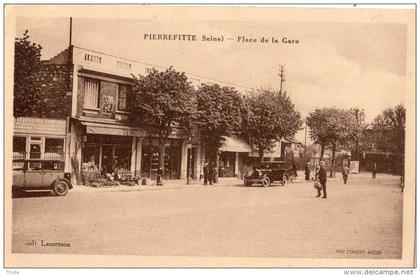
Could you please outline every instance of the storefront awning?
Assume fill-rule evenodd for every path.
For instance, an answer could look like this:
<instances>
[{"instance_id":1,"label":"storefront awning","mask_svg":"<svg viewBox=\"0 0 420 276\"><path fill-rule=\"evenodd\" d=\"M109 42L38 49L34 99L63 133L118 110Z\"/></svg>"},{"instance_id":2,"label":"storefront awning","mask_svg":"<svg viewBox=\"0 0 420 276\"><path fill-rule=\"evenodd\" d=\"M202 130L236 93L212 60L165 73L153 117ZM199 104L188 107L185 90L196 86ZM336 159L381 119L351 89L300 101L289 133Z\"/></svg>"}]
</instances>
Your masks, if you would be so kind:
<instances>
[{"instance_id":1,"label":"storefront awning","mask_svg":"<svg viewBox=\"0 0 420 276\"><path fill-rule=\"evenodd\" d=\"M104 124L89 122L82 122L82 124L86 126L86 133L91 134L99 134L112 135L127 136L144 137L146 133L145 130L138 128L126 126L116 125L112 125Z\"/></svg>"},{"instance_id":2,"label":"storefront awning","mask_svg":"<svg viewBox=\"0 0 420 276\"><path fill-rule=\"evenodd\" d=\"M225 141L223 142L221 148L220 146L220 151L239 152L245 152L247 153L252 151L252 150L251 146L241 139L237 137L224 137Z\"/></svg>"}]
</instances>

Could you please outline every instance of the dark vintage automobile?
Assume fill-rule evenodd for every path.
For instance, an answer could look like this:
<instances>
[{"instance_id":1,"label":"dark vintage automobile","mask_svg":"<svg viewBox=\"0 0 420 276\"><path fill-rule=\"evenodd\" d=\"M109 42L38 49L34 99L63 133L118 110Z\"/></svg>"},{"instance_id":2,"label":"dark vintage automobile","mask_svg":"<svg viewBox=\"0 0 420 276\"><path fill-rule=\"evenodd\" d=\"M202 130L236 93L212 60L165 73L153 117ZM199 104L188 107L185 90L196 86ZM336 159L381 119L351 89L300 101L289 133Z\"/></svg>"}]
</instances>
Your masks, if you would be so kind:
<instances>
[{"instance_id":1,"label":"dark vintage automobile","mask_svg":"<svg viewBox=\"0 0 420 276\"><path fill-rule=\"evenodd\" d=\"M253 165L253 172L250 174L245 176L244 181L244 186L250 186L254 184L260 184L264 187L268 187L272 184L280 184L284 186L287 182L293 182L294 178L294 173L289 163L282 161L275 161L271 162L264 162Z\"/></svg>"},{"instance_id":2,"label":"dark vintage automobile","mask_svg":"<svg viewBox=\"0 0 420 276\"><path fill-rule=\"evenodd\" d=\"M17 160L13 160L13 177L12 192L15 193L21 191L51 190L56 196L63 196L67 194L69 190L73 188L70 179L70 173L64 173L64 161L52 159L19 159Z\"/></svg>"}]
</instances>

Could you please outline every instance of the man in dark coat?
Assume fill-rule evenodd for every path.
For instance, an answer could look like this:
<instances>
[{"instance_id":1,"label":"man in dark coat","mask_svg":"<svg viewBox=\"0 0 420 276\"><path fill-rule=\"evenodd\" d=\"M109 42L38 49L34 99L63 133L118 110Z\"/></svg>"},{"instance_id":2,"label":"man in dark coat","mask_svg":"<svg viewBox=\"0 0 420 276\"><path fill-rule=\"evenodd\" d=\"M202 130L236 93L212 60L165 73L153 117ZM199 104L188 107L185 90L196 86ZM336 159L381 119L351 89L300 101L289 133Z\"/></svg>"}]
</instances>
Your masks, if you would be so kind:
<instances>
[{"instance_id":1,"label":"man in dark coat","mask_svg":"<svg viewBox=\"0 0 420 276\"><path fill-rule=\"evenodd\" d=\"M216 169L215 166L213 162L211 162L209 166L209 184L212 185L215 180Z\"/></svg>"},{"instance_id":2,"label":"man in dark coat","mask_svg":"<svg viewBox=\"0 0 420 276\"><path fill-rule=\"evenodd\" d=\"M204 178L204 185L208 185L207 184L209 177L209 164L207 160L204 164L203 168Z\"/></svg>"},{"instance_id":3,"label":"man in dark coat","mask_svg":"<svg viewBox=\"0 0 420 276\"><path fill-rule=\"evenodd\" d=\"M322 187L323 193L323 198L327 198L326 188L327 176L327 171L325 166L325 162L323 161L320 162L319 179L320 183ZM320 197L321 195L320 191L318 189L318 193L317 197Z\"/></svg>"},{"instance_id":4,"label":"man in dark coat","mask_svg":"<svg viewBox=\"0 0 420 276\"><path fill-rule=\"evenodd\" d=\"M344 164L342 169L342 173L344 182L345 185L347 182L349 173L349 169L347 165L348 164Z\"/></svg>"}]
</instances>

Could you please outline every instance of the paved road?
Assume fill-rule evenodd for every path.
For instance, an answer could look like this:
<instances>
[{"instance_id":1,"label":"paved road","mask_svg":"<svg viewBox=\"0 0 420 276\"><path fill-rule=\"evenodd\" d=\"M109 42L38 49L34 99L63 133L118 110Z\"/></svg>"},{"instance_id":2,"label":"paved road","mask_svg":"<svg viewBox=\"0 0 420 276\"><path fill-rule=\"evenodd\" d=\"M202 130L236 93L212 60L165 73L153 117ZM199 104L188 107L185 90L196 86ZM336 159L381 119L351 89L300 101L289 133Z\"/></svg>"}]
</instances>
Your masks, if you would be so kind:
<instances>
[{"instance_id":1,"label":"paved road","mask_svg":"<svg viewBox=\"0 0 420 276\"><path fill-rule=\"evenodd\" d=\"M195 185L181 188L122 192L82 192L72 191L65 197L44 196L13 199L13 252L65 253L80 254L124 254L174 256L300 257L359 258L401 258L402 208L402 194L399 189L397 177L381 175L375 180L371 180L368 175L352 175L346 186L338 178L328 184L328 199L315 198L315 191L310 183L297 183L284 186L263 187L226 186L207 186ZM69 243L71 247L41 246L41 241ZM33 239L37 245L30 245Z\"/></svg>"}]
</instances>

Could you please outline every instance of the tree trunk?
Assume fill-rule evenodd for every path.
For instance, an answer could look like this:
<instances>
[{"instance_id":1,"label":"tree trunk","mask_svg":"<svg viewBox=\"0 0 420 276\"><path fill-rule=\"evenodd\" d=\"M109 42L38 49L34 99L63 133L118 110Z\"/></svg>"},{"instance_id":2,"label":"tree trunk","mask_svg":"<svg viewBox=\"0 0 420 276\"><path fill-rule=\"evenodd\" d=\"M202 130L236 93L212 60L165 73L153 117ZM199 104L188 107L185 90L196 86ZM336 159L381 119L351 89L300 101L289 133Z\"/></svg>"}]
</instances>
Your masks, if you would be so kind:
<instances>
[{"instance_id":1,"label":"tree trunk","mask_svg":"<svg viewBox=\"0 0 420 276\"><path fill-rule=\"evenodd\" d=\"M160 184L165 174L165 153L166 139L162 139L159 139L158 151L159 155L159 163L157 179L157 184Z\"/></svg>"},{"instance_id":2,"label":"tree trunk","mask_svg":"<svg viewBox=\"0 0 420 276\"><path fill-rule=\"evenodd\" d=\"M332 154L331 169L330 173L330 177L335 177L335 156L336 148L336 144L334 141L333 145Z\"/></svg>"},{"instance_id":3,"label":"tree trunk","mask_svg":"<svg viewBox=\"0 0 420 276\"><path fill-rule=\"evenodd\" d=\"M323 160L325 148L325 144L321 144L321 150L320 157L320 161Z\"/></svg>"},{"instance_id":4,"label":"tree trunk","mask_svg":"<svg viewBox=\"0 0 420 276\"><path fill-rule=\"evenodd\" d=\"M215 153L215 165L214 163L215 168L214 183L218 183L218 179L219 165L219 161L220 153L218 148Z\"/></svg>"},{"instance_id":5,"label":"tree trunk","mask_svg":"<svg viewBox=\"0 0 420 276\"><path fill-rule=\"evenodd\" d=\"M264 161L263 160L264 152L264 148L262 146L258 145L259 163L260 162Z\"/></svg>"}]
</instances>

